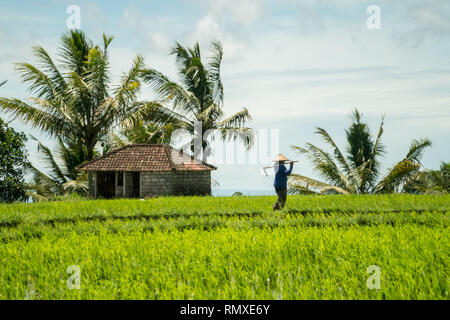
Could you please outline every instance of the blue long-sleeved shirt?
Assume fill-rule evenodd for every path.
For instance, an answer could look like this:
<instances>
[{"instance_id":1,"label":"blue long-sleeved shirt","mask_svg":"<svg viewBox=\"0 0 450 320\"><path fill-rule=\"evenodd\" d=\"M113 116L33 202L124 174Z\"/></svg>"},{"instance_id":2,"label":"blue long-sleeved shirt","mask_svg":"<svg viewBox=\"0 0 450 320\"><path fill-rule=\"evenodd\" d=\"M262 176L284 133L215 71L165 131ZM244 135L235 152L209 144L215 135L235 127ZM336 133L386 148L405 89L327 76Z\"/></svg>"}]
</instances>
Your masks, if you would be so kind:
<instances>
[{"instance_id":1,"label":"blue long-sleeved shirt","mask_svg":"<svg viewBox=\"0 0 450 320\"><path fill-rule=\"evenodd\" d=\"M291 173L293 168L293 164L290 164L290 168L288 169L282 164L280 165L276 165L275 168L275 174L274 187L277 189L287 189L287 178Z\"/></svg>"}]
</instances>

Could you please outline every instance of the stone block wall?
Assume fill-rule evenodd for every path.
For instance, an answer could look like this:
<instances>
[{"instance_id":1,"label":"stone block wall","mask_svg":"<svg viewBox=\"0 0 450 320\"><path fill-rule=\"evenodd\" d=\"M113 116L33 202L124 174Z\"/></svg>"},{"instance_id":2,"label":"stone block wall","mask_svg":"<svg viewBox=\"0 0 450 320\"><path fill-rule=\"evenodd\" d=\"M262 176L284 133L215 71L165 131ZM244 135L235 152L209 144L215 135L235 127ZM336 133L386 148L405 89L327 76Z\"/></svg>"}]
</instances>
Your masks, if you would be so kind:
<instances>
[{"instance_id":1,"label":"stone block wall","mask_svg":"<svg viewBox=\"0 0 450 320\"><path fill-rule=\"evenodd\" d=\"M140 176L141 182L141 188L140 192L141 194L141 198L144 197L154 195L173 194L173 188L171 176L174 172L141 172Z\"/></svg>"},{"instance_id":2,"label":"stone block wall","mask_svg":"<svg viewBox=\"0 0 450 320\"><path fill-rule=\"evenodd\" d=\"M211 195L211 178L210 171L176 171L173 176L174 194L181 195Z\"/></svg>"},{"instance_id":3,"label":"stone block wall","mask_svg":"<svg viewBox=\"0 0 450 320\"><path fill-rule=\"evenodd\" d=\"M141 172L141 197L156 195L209 195L211 192L211 178L210 171L172 171L168 172Z\"/></svg>"}]
</instances>

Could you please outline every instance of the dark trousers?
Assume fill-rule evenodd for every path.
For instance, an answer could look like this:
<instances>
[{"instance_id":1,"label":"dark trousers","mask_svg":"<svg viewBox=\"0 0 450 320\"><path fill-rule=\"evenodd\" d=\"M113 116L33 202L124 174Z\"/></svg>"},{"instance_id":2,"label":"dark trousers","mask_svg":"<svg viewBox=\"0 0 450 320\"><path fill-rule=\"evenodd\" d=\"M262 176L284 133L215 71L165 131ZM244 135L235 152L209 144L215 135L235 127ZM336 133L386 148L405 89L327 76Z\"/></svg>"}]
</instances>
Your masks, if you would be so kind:
<instances>
[{"instance_id":1,"label":"dark trousers","mask_svg":"<svg viewBox=\"0 0 450 320\"><path fill-rule=\"evenodd\" d=\"M273 206L273 210L279 210L283 209L284 206L286 201L287 195L287 189L279 189L275 188L275 190L278 196L278 200L277 201Z\"/></svg>"}]
</instances>

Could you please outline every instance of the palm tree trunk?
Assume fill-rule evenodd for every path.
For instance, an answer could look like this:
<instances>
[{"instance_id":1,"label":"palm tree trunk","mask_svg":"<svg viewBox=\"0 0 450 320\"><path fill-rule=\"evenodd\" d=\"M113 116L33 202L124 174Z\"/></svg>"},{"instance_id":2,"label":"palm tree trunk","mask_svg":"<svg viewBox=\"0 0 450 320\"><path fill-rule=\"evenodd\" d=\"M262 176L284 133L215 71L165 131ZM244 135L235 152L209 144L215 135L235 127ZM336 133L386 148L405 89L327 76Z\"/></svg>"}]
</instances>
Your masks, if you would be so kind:
<instances>
[{"instance_id":1,"label":"palm tree trunk","mask_svg":"<svg viewBox=\"0 0 450 320\"><path fill-rule=\"evenodd\" d=\"M94 153L95 143L91 142L87 145L88 160L92 160L94 156Z\"/></svg>"}]
</instances>

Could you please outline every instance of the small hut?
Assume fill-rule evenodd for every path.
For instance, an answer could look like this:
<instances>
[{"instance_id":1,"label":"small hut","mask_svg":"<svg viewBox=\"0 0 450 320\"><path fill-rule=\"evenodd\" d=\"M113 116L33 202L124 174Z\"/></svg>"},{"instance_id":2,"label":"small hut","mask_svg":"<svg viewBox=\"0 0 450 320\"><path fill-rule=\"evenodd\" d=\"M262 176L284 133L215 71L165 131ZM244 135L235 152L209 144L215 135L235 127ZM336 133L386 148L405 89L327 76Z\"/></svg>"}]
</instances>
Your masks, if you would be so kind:
<instances>
[{"instance_id":1,"label":"small hut","mask_svg":"<svg viewBox=\"0 0 450 320\"><path fill-rule=\"evenodd\" d=\"M141 198L159 195L211 195L211 171L217 169L216 167L192 158L181 151L164 144L136 144L126 146L83 164L78 169L89 173L89 193L91 197L114 198L122 197L127 198L137 197Z\"/></svg>"}]
</instances>

